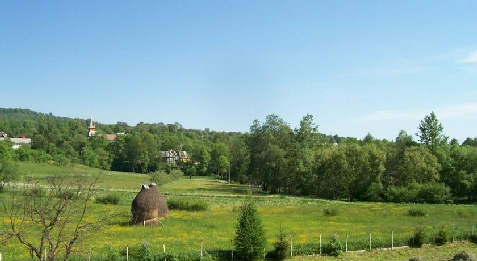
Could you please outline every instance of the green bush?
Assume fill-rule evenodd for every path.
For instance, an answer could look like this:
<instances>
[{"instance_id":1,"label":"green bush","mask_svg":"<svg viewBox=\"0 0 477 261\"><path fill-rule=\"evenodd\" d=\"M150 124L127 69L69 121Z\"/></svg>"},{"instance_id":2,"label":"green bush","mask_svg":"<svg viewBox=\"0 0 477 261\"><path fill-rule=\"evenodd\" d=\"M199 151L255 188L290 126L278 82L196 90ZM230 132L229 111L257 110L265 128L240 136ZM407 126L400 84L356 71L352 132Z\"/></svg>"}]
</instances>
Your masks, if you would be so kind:
<instances>
[{"instance_id":1,"label":"green bush","mask_svg":"<svg viewBox=\"0 0 477 261\"><path fill-rule=\"evenodd\" d=\"M324 216L338 216L339 214L339 210L336 208L325 208L323 211Z\"/></svg>"},{"instance_id":2,"label":"green bush","mask_svg":"<svg viewBox=\"0 0 477 261\"><path fill-rule=\"evenodd\" d=\"M418 202L439 204L449 202L449 201L451 197L450 190L445 184L439 183L426 183L428 184L424 184L420 187L416 197L416 201Z\"/></svg>"},{"instance_id":3,"label":"green bush","mask_svg":"<svg viewBox=\"0 0 477 261\"><path fill-rule=\"evenodd\" d=\"M425 233L424 228L420 227L417 227L414 232L413 236L409 239L408 243L409 247L418 248L422 247L422 246L425 242L425 237L426 237Z\"/></svg>"},{"instance_id":4,"label":"green bush","mask_svg":"<svg viewBox=\"0 0 477 261\"><path fill-rule=\"evenodd\" d=\"M330 242L322 246L322 252L324 255L328 255L337 257L337 256L341 255L345 248L343 244L337 240L337 235L335 234L333 234Z\"/></svg>"},{"instance_id":5,"label":"green bush","mask_svg":"<svg viewBox=\"0 0 477 261\"><path fill-rule=\"evenodd\" d=\"M452 202L450 190L445 184L432 182L434 183L418 184L420 183L413 183L403 187L390 187L386 190L384 194L387 201L394 202L409 202L432 203L447 203Z\"/></svg>"},{"instance_id":6,"label":"green bush","mask_svg":"<svg viewBox=\"0 0 477 261\"><path fill-rule=\"evenodd\" d=\"M387 189L384 194L387 201L400 203L401 202L414 202L417 195L419 189L417 184L410 184L409 186L401 187L396 187L392 186Z\"/></svg>"},{"instance_id":7,"label":"green bush","mask_svg":"<svg viewBox=\"0 0 477 261\"><path fill-rule=\"evenodd\" d=\"M159 186L166 184L179 179L184 176L184 173L180 170L173 169L168 174L166 171L162 170L157 171L148 175L151 177L149 178L150 182L154 182L155 183Z\"/></svg>"},{"instance_id":8,"label":"green bush","mask_svg":"<svg viewBox=\"0 0 477 261\"><path fill-rule=\"evenodd\" d=\"M118 205L120 200L120 199L119 195L115 194L107 194L107 195L100 197L96 198L95 202L98 204L102 204L107 205L107 204L114 205Z\"/></svg>"},{"instance_id":9,"label":"green bush","mask_svg":"<svg viewBox=\"0 0 477 261\"><path fill-rule=\"evenodd\" d=\"M435 238L435 242L434 243L439 246L443 245L448 242L448 237L449 237L447 232L444 228L444 226L442 226Z\"/></svg>"},{"instance_id":10,"label":"green bush","mask_svg":"<svg viewBox=\"0 0 477 261\"><path fill-rule=\"evenodd\" d=\"M420 217L427 216L427 214L428 214L426 210L421 208L410 208L408 211L408 215L411 216L416 217Z\"/></svg>"},{"instance_id":11,"label":"green bush","mask_svg":"<svg viewBox=\"0 0 477 261\"><path fill-rule=\"evenodd\" d=\"M167 201L167 205L170 211L171 210L177 210L196 211L204 211L208 209L208 204L206 201L200 200L195 200L183 198L178 198L180 199L168 199Z\"/></svg>"},{"instance_id":12,"label":"green bush","mask_svg":"<svg viewBox=\"0 0 477 261\"><path fill-rule=\"evenodd\" d=\"M113 261L120 260L121 258L121 254L120 252L113 249L111 245L106 257L101 260L106 261Z\"/></svg>"}]
</instances>

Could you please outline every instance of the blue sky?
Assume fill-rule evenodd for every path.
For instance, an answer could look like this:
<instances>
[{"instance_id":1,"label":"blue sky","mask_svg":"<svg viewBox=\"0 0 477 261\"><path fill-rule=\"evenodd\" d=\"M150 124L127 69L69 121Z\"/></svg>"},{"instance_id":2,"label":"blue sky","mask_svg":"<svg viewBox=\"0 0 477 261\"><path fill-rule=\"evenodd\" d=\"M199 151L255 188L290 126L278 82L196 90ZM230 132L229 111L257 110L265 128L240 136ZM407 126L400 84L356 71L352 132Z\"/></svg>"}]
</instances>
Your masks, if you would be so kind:
<instances>
[{"instance_id":1,"label":"blue sky","mask_svg":"<svg viewBox=\"0 0 477 261\"><path fill-rule=\"evenodd\" d=\"M10 1L0 3L0 108L27 108L35 111L74 118L93 118L99 122L112 124L122 120L132 126L138 123L179 122L184 128L247 132L255 119L263 121L267 115L277 114L294 129L305 114L312 114L321 133L362 139L368 133L379 139L395 139L401 129L413 135L424 116L434 111L443 125L445 134L462 142L467 137L477 137L477 1L347 1L343 0L291 1L229 1Z\"/></svg>"}]
</instances>

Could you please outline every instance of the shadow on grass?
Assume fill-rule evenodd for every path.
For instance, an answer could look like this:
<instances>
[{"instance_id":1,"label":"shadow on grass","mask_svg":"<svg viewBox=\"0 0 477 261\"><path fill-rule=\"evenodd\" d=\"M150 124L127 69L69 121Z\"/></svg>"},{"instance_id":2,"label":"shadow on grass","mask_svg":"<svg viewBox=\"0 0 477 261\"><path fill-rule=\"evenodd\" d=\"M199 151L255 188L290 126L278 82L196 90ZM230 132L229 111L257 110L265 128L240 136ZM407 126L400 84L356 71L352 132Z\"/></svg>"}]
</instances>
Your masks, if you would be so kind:
<instances>
[{"instance_id":1,"label":"shadow on grass","mask_svg":"<svg viewBox=\"0 0 477 261\"><path fill-rule=\"evenodd\" d=\"M220 185L216 185L208 187L197 188L196 191L216 193L236 195L247 195L248 191L252 190L253 194L256 195L268 195L268 193L261 190L261 188L257 187L244 185L230 184L218 184Z\"/></svg>"},{"instance_id":2,"label":"shadow on grass","mask_svg":"<svg viewBox=\"0 0 477 261\"><path fill-rule=\"evenodd\" d=\"M215 257L218 260L225 261L234 260L232 250L225 250L219 249L221 250L212 250L207 251L207 255Z\"/></svg>"}]
</instances>

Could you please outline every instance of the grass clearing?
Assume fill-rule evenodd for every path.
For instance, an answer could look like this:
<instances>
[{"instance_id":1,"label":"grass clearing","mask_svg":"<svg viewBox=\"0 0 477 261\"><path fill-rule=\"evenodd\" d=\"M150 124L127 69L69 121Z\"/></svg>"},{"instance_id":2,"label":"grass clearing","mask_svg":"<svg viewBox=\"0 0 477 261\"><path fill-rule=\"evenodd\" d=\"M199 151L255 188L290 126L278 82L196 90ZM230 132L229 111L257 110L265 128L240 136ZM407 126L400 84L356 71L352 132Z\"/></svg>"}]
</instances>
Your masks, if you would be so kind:
<instances>
[{"instance_id":1,"label":"grass clearing","mask_svg":"<svg viewBox=\"0 0 477 261\"><path fill-rule=\"evenodd\" d=\"M449 234L449 242L457 241L469 236L476 222L477 208L472 205L447 205L376 203L329 201L310 198L265 195L259 188L232 184L211 178L189 177L159 187L166 200L182 200L194 202L202 202L209 207L199 211L171 209L169 218L161 220L164 226L151 227L129 226L131 203L143 183L148 183L148 175L126 173L104 172L97 197L120 194L118 205L93 204L89 214L92 219L110 213L119 213L120 215L110 220L96 231L96 233L78 244L74 258L86 260L91 248L94 257L104 257L111 246L118 251L128 246L137 246L146 243L152 251L163 251L163 243L168 252L198 254L202 244L206 251L231 251L238 211L248 191L252 188L265 228L269 251L282 226L284 232L293 242L295 255L306 255L316 253L319 249L320 235L323 243L329 242L333 234L337 235L337 240L344 243L348 237L348 250L369 249L369 238L371 233L372 241L372 248L391 247L391 235L394 234L394 247L406 245L408 240L413 234L416 227L423 226L427 241L431 242L441 227L445 227ZM395 251L382 251L374 250L363 253L349 252L338 258L344 260L409 260L404 256L413 255L415 251L446 251L449 247L449 253L442 253L448 259L454 255L457 248L466 248L476 251L474 245L469 243L456 243L437 248L429 246L419 250L411 249ZM38 179L53 174L59 175L68 171L95 174L101 171L78 166L66 169L55 166L35 166L35 164L25 164L22 168ZM0 247L4 260L29 260L27 250L14 240ZM409 216L409 210L413 208L418 208L425 212L427 216ZM314 260L313 257L300 257L293 260ZM327 209L338 215L325 215ZM321 256L319 260L333 260ZM391 255L384 259L382 255ZM8 195L4 192L0 197ZM369 257L360 259L362 255ZM1 219L6 219L0 214Z\"/></svg>"}]
</instances>

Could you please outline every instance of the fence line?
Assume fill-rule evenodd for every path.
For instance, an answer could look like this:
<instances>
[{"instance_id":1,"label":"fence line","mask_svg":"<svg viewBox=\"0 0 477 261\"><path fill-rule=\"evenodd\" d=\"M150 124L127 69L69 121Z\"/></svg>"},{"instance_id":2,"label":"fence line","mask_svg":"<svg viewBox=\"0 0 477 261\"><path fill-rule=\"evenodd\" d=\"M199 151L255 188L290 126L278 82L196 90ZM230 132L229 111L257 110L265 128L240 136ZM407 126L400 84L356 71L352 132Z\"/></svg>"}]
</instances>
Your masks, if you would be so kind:
<instances>
[{"instance_id":1,"label":"fence line","mask_svg":"<svg viewBox=\"0 0 477 261\"><path fill-rule=\"evenodd\" d=\"M344 241L337 241L344 243L342 250L346 252L353 251L362 251L376 249L381 249L392 250L403 247L408 247L409 241L414 235L414 231L407 233L400 233L397 238L394 230L391 230L389 237L384 236L381 234L376 235L376 233L370 232L367 235L359 234L355 236L346 233ZM323 239L322 234L319 234L319 242L316 246L311 242L299 243L292 241L293 237L290 236L290 249L293 249L292 256L321 255L326 254L323 250L329 243L324 242ZM465 227L457 227L453 225L447 230L449 233L448 242L457 242L469 240L475 234L475 225L472 225L472 229L465 229ZM437 235L435 227L431 229L427 229L425 243L428 244L436 244L436 235Z\"/></svg>"},{"instance_id":2,"label":"fence line","mask_svg":"<svg viewBox=\"0 0 477 261\"><path fill-rule=\"evenodd\" d=\"M409 240L414 234L414 232L400 233L397 239L394 230L390 230L390 238L378 233L369 232L365 234L356 232L355 236L346 233L344 240L339 241L335 233L331 238L335 239L337 243L342 244L342 251L348 252L353 251L364 251L374 249L382 249L391 250L403 247L408 247ZM319 242L313 242L297 243L296 239L299 235L290 236L290 256L324 255L329 253L325 252L324 248L328 247L331 242L324 242L322 234L319 234ZM455 242L468 240L474 237L475 229L475 224L469 229L453 225L447 230L450 234L447 242ZM425 244L436 244L436 228L427 229ZM124 260L129 261L132 253L130 245L126 245L122 250L116 250L125 254ZM207 254L203 239L198 247L198 254L201 258ZM233 247L230 249L216 249L212 250L226 253L231 253L226 255L234 261L234 251ZM89 247L89 251L85 251L84 258L90 261L93 257L93 249ZM159 248L156 253L161 253L166 254L166 243L164 242L161 249ZM186 251L177 253L172 252L171 254L190 254L194 251ZM152 246L139 244L136 247L148 248ZM109 251L113 251L112 242L109 246ZM0 251L0 261L5 259ZM45 260L47 260L46 247L44 253ZM104 252L95 251L95 253L100 253L104 256ZM132 259L136 260L137 256Z\"/></svg>"}]
</instances>

